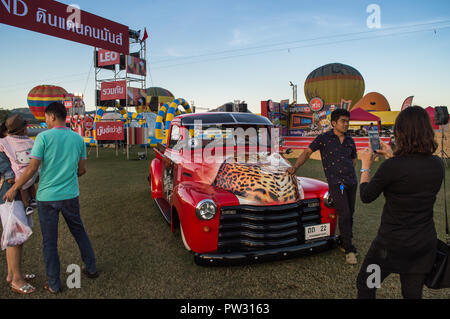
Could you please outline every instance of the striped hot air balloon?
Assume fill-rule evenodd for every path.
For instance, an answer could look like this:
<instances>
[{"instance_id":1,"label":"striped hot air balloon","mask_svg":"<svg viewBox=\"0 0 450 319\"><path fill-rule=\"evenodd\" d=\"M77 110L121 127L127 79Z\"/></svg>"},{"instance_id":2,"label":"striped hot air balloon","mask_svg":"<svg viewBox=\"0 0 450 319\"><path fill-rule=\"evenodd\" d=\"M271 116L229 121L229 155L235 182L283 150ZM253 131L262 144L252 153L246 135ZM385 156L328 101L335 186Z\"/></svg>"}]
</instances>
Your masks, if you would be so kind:
<instances>
[{"instance_id":1,"label":"striped hot air balloon","mask_svg":"<svg viewBox=\"0 0 450 319\"><path fill-rule=\"evenodd\" d=\"M47 106L53 102L58 101L63 103L67 100L70 100L68 92L64 89L58 86L48 85L40 85L33 88L29 93L27 99L28 105L30 110L35 117L39 121L45 121L44 113Z\"/></svg>"},{"instance_id":2,"label":"striped hot air balloon","mask_svg":"<svg viewBox=\"0 0 450 319\"><path fill-rule=\"evenodd\" d=\"M364 80L361 74L357 70L350 66L338 63L332 63L320 67L311 72L305 81L304 88L305 97L309 103L312 98L319 97L323 100L326 105L334 104L335 105L340 105L342 100L351 100L354 106L363 96L365 88Z\"/></svg>"}]
</instances>

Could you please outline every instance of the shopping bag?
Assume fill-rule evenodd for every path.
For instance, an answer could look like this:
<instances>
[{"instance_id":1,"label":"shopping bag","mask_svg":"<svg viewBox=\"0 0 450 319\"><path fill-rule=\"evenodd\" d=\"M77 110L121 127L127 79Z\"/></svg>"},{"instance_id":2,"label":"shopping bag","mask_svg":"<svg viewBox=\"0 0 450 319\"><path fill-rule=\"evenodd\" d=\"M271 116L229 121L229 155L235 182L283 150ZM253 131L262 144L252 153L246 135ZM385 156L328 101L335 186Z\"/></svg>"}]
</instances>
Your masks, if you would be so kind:
<instances>
[{"instance_id":1,"label":"shopping bag","mask_svg":"<svg viewBox=\"0 0 450 319\"><path fill-rule=\"evenodd\" d=\"M0 205L0 210L3 217L6 217L6 222L4 226L2 235L1 240L1 246L2 250L11 247L17 246L22 244L31 236L32 232L31 228L26 224L26 220L24 208L22 203L14 201L13 202Z\"/></svg>"},{"instance_id":2,"label":"shopping bag","mask_svg":"<svg viewBox=\"0 0 450 319\"><path fill-rule=\"evenodd\" d=\"M441 240L438 240L437 251L436 259L431 272L427 275L426 279L425 284L428 288L433 289L450 288L450 273L449 250L449 246Z\"/></svg>"}]
</instances>

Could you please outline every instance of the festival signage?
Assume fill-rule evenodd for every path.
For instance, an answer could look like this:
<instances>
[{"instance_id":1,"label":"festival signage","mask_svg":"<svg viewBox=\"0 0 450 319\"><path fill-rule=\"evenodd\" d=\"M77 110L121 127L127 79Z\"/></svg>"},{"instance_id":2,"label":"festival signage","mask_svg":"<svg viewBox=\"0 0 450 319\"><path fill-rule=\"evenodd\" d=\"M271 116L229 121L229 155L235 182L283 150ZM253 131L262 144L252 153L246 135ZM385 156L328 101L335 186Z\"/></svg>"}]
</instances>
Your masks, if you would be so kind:
<instances>
[{"instance_id":1,"label":"festival signage","mask_svg":"<svg viewBox=\"0 0 450 319\"><path fill-rule=\"evenodd\" d=\"M98 60L97 66L99 67L112 65L119 64L120 62L120 54L116 52L101 49L97 51L98 56Z\"/></svg>"},{"instance_id":2,"label":"festival signage","mask_svg":"<svg viewBox=\"0 0 450 319\"><path fill-rule=\"evenodd\" d=\"M95 128L96 136L96 140L110 140L108 141L117 140L124 140L124 123L122 122L96 122L96 130Z\"/></svg>"},{"instance_id":3,"label":"festival signage","mask_svg":"<svg viewBox=\"0 0 450 319\"><path fill-rule=\"evenodd\" d=\"M102 82L101 87L101 93L100 100L103 101L109 100L126 99L127 97L126 87L127 85L125 79L124 81L104 82Z\"/></svg>"},{"instance_id":4,"label":"festival signage","mask_svg":"<svg viewBox=\"0 0 450 319\"><path fill-rule=\"evenodd\" d=\"M66 109L68 109L72 108L73 104L72 100L66 100L65 102L64 100L64 105Z\"/></svg>"},{"instance_id":5,"label":"festival signage","mask_svg":"<svg viewBox=\"0 0 450 319\"><path fill-rule=\"evenodd\" d=\"M128 105L131 106L145 106L146 104L146 89L142 89L130 87L127 88L127 93Z\"/></svg>"},{"instance_id":6,"label":"festival signage","mask_svg":"<svg viewBox=\"0 0 450 319\"><path fill-rule=\"evenodd\" d=\"M322 109L324 105L323 100L317 97L311 99L309 105L312 111L314 112L318 112Z\"/></svg>"},{"instance_id":7,"label":"festival signage","mask_svg":"<svg viewBox=\"0 0 450 319\"><path fill-rule=\"evenodd\" d=\"M402 111L407 108L411 106L413 101L414 96L409 96L411 97L406 98L402 105L401 110Z\"/></svg>"},{"instance_id":8,"label":"festival signage","mask_svg":"<svg viewBox=\"0 0 450 319\"><path fill-rule=\"evenodd\" d=\"M84 121L84 126L86 130L92 130L94 125L94 119L89 116L85 116Z\"/></svg>"},{"instance_id":9,"label":"festival signage","mask_svg":"<svg viewBox=\"0 0 450 319\"><path fill-rule=\"evenodd\" d=\"M309 105L307 104L297 104L293 107L291 107L290 112L293 113L311 113L311 109Z\"/></svg>"},{"instance_id":10,"label":"festival signage","mask_svg":"<svg viewBox=\"0 0 450 319\"><path fill-rule=\"evenodd\" d=\"M128 56L127 57L127 73L129 73L142 76L146 76L146 61L137 57L130 55Z\"/></svg>"},{"instance_id":11,"label":"festival signage","mask_svg":"<svg viewBox=\"0 0 450 319\"><path fill-rule=\"evenodd\" d=\"M74 6L65 4L52 0L0 0L0 22L9 25L81 43L125 54L129 54L129 27L103 18L80 9Z\"/></svg>"}]
</instances>

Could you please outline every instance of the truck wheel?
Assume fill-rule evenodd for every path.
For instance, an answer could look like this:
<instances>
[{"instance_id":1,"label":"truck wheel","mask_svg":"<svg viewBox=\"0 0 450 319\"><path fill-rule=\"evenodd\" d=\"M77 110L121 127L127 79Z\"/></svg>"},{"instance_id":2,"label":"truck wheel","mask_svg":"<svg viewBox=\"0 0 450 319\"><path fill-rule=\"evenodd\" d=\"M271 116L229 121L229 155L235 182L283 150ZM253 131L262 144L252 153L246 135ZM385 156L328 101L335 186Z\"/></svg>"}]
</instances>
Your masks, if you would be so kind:
<instances>
[{"instance_id":1,"label":"truck wheel","mask_svg":"<svg viewBox=\"0 0 450 319\"><path fill-rule=\"evenodd\" d=\"M189 251L191 251L191 249L187 243L187 242L184 235L183 229L181 225L181 222L180 224L180 229L183 245L184 243L185 248Z\"/></svg>"}]
</instances>

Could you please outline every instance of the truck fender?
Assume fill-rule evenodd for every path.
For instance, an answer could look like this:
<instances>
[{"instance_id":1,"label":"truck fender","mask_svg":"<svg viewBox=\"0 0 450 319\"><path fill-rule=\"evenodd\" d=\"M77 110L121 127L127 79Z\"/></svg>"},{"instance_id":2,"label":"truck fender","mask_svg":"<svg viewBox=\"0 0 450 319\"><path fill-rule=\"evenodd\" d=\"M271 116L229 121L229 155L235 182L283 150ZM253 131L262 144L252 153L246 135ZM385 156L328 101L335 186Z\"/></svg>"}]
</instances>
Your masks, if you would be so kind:
<instances>
[{"instance_id":1,"label":"truck fender","mask_svg":"<svg viewBox=\"0 0 450 319\"><path fill-rule=\"evenodd\" d=\"M163 197L162 172L162 164L160 159L153 159L150 166L150 174L149 181L153 200L154 199Z\"/></svg>"},{"instance_id":2,"label":"truck fender","mask_svg":"<svg viewBox=\"0 0 450 319\"><path fill-rule=\"evenodd\" d=\"M195 182L187 181L179 183L174 189L173 194L173 205L175 208L172 213L177 212L180 224L183 229L186 243L194 252L208 252L217 250L217 242L219 229L220 211L221 207L228 206L235 206L240 204L235 195L227 191L206 184ZM199 219L196 215L195 210L196 204L205 199L210 199L214 201L218 210L216 216L210 220L205 221ZM204 231L205 227L209 228L207 232ZM174 215L171 219L174 220Z\"/></svg>"}]
</instances>

